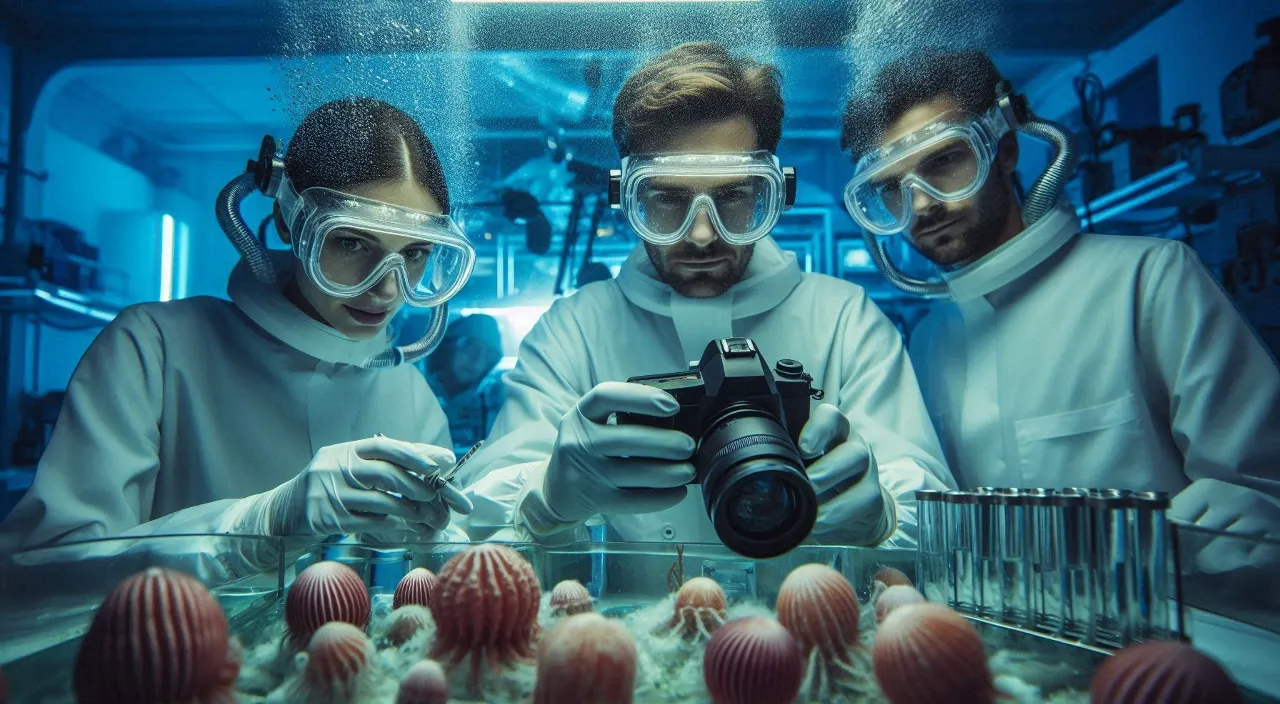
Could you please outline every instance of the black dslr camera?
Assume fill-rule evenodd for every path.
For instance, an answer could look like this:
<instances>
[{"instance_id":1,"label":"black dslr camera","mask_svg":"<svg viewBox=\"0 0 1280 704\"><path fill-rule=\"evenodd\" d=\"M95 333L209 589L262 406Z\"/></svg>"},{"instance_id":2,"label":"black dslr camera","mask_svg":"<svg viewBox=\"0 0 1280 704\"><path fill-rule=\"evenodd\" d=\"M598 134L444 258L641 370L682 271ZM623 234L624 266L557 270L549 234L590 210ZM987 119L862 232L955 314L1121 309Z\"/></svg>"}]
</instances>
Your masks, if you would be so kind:
<instances>
[{"instance_id":1,"label":"black dslr camera","mask_svg":"<svg viewBox=\"0 0 1280 704\"><path fill-rule=\"evenodd\" d=\"M666 418L627 413L618 413L618 422L678 430L698 441L693 463L697 473L692 483L701 483L709 518L722 542L735 552L751 558L773 557L787 552L807 538L816 521L818 501L797 447L800 432L810 416L810 400L824 397L797 360L779 359L772 372L752 340L745 338L725 338L710 342L697 366L685 372L634 377L627 380L669 392L681 405L676 415Z\"/></svg>"}]
</instances>

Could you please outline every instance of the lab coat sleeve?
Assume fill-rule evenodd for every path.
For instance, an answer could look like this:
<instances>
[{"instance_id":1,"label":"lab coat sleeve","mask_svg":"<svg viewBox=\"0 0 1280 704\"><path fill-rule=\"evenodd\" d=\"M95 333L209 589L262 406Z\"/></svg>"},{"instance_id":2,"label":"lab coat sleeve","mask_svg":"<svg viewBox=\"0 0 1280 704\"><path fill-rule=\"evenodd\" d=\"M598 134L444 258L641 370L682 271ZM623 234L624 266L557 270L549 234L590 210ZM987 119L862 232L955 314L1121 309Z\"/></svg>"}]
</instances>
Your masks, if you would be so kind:
<instances>
[{"instance_id":1,"label":"lab coat sleeve","mask_svg":"<svg viewBox=\"0 0 1280 704\"><path fill-rule=\"evenodd\" d=\"M164 341L154 319L141 307L126 308L94 340L73 373L58 420L31 487L0 527L0 554L99 538L132 538L171 534L213 533L224 512L234 503L234 499L205 503L151 521L152 503L159 466L160 423L163 394ZM129 555L142 560L183 569L209 581L221 581L258 569L227 546L235 539L183 538L137 542L123 541L85 546L74 554L81 560ZM67 549L28 559L68 560Z\"/></svg>"},{"instance_id":2,"label":"lab coat sleeve","mask_svg":"<svg viewBox=\"0 0 1280 704\"><path fill-rule=\"evenodd\" d=\"M562 418L592 386L585 344L570 314L567 299L556 302L523 339L515 367L504 376L506 399L483 446L459 472L458 483L465 488L475 507L468 521L468 532L476 539L500 529L517 525L540 537L549 537L575 527L578 523L559 523L542 496L543 481Z\"/></svg>"},{"instance_id":3,"label":"lab coat sleeve","mask_svg":"<svg viewBox=\"0 0 1280 704\"><path fill-rule=\"evenodd\" d=\"M914 371L899 332L869 298L864 295L847 308L837 340L843 349L842 383L833 400L829 389L827 401L835 403L850 419L852 428L866 441L876 462L887 510L896 516L896 527L879 548L915 549L918 534L914 491L921 489L952 490L957 486L946 464L934 429L924 404ZM814 533L819 542L839 543L841 525L824 520L824 515L840 515L836 505L843 499L844 494L833 499L821 509Z\"/></svg>"},{"instance_id":4,"label":"lab coat sleeve","mask_svg":"<svg viewBox=\"0 0 1280 704\"><path fill-rule=\"evenodd\" d=\"M42 457L33 484L0 529L0 552L56 543L118 535L148 521L159 463L158 453L163 385L164 344L154 320L135 306L122 311L94 340L74 371L50 443Z\"/></svg>"},{"instance_id":5,"label":"lab coat sleeve","mask_svg":"<svg viewBox=\"0 0 1280 704\"><path fill-rule=\"evenodd\" d=\"M1140 331L1142 349L1167 394L1173 439L1184 456L1184 472L1190 481L1210 478L1247 488L1280 505L1280 369L1272 355L1190 248L1179 242L1170 242L1151 260L1145 276Z\"/></svg>"}]
</instances>

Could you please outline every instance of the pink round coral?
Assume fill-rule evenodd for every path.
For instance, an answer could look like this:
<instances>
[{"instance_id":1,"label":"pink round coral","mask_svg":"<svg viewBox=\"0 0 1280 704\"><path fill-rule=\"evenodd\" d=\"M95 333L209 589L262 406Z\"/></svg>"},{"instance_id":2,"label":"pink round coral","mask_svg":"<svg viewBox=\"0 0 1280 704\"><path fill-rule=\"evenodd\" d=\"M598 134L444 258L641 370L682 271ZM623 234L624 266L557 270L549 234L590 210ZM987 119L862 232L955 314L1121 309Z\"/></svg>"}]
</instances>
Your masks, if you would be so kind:
<instances>
[{"instance_id":1,"label":"pink round coral","mask_svg":"<svg viewBox=\"0 0 1280 704\"><path fill-rule=\"evenodd\" d=\"M843 658L846 651L859 645L858 632L860 612L860 605L853 587L841 573L828 566L820 564L807 564L796 568L786 578L780 588L776 606L779 621L797 640L807 653L816 647L827 656Z\"/></svg>"},{"instance_id":2,"label":"pink round coral","mask_svg":"<svg viewBox=\"0 0 1280 704\"><path fill-rule=\"evenodd\" d=\"M881 623L888 614L897 608L908 604L925 603L925 598L914 587L902 585L893 585L884 590L877 599L875 605L876 623Z\"/></svg>"},{"instance_id":3,"label":"pink round coral","mask_svg":"<svg viewBox=\"0 0 1280 704\"><path fill-rule=\"evenodd\" d=\"M724 623L727 613L727 600L723 589L712 579L704 577L696 577L689 580L682 586L677 594L673 616L666 626L666 630L679 633L686 638L698 636L708 638Z\"/></svg>"},{"instance_id":4,"label":"pink round coral","mask_svg":"<svg viewBox=\"0 0 1280 704\"><path fill-rule=\"evenodd\" d=\"M937 702L954 702L958 704L993 704L997 697L983 642L977 631L964 617L945 606L924 603L906 605L892 611L877 629L873 652L874 671L882 692L892 704L933 704Z\"/></svg>"},{"instance_id":5,"label":"pink round coral","mask_svg":"<svg viewBox=\"0 0 1280 704\"><path fill-rule=\"evenodd\" d=\"M438 584L438 577L428 569L419 567L412 570L401 579L395 591L393 599L393 608L397 609L404 605L411 604L430 608L433 596Z\"/></svg>"},{"instance_id":6,"label":"pink round coral","mask_svg":"<svg viewBox=\"0 0 1280 704\"><path fill-rule=\"evenodd\" d=\"M571 615L550 630L539 647L536 684L532 704L556 704L574 702L589 702L593 704L632 704L635 689L637 652L632 636L621 623L594 613Z\"/></svg>"},{"instance_id":7,"label":"pink round coral","mask_svg":"<svg viewBox=\"0 0 1280 704\"><path fill-rule=\"evenodd\" d=\"M447 704L449 696L449 689L445 672L439 664L431 660L421 660L412 666L401 681L395 704Z\"/></svg>"},{"instance_id":8,"label":"pink round coral","mask_svg":"<svg viewBox=\"0 0 1280 704\"><path fill-rule=\"evenodd\" d=\"M873 575L872 582L880 582L887 587L900 586L914 587L912 581L901 571L895 568L883 566Z\"/></svg>"},{"instance_id":9,"label":"pink round coral","mask_svg":"<svg viewBox=\"0 0 1280 704\"><path fill-rule=\"evenodd\" d=\"M362 630L348 623L335 621L321 626L312 637L307 647L307 662L303 677L302 690L307 704L347 704L367 692L372 684L371 664L374 659L374 647Z\"/></svg>"},{"instance_id":10,"label":"pink round coral","mask_svg":"<svg viewBox=\"0 0 1280 704\"><path fill-rule=\"evenodd\" d=\"M592 599L586 587L576 580L566 580L558 583L551 592L549 603L553 615L558 616L584 613L592 610L593 606Z\"/></svg>"},{"instance_id":11,"label":"pink round coral","mask_svg":"<svg viewBox=\"0 0 1280 704\"><path fill-rule=\"evenodd\" d=\"M331 622L344 622L364 630L369 621L371 609L369 594L361 577L351 568L341 563L326 561L313 564L297 576L286 597L285 619L291 641L295 647L304 647L322 626Z\"/></svg>"},{"instance_id":12,"label":"pink round coral","mask_svg":"<svg viewBox=\"0 0 1280 704\"><path fill-rule=\"evenodd\" d=\"M234 702L233 687L239 671L238 650L231 646L227 621L219 603L196 578L168 569L152 568L121 581L104 600L82 642L74 668L73 682L78 701L84 704L113 704L117 702Z\"/></svg>"},{"instance_id":13,"label":"pink round coral","mask_svg":"<svg viewBox=\"0 0 1280 704\"><path fill-rule=\"evenodd\" d=\"M440 661L447 667L454 667L468 657L472 657L470 681L473 691L478 687L481 661L486 659L494 670L517 661L533 659L535 641L539 634L537 619L542 591L532 566L512 548L498 544L477 544L451 558L440 572L438 589L431 611L437 625L437 635L429 657Z\"/></svg>"},{"instance_id":14,"label":"pink round coral","mask_svg":"<svg viewBox=\"0 0 1280 704\"><path fill-rule=\"evenodd\" d=\"M382 633L387 643L394 647L399 647L407 642L420 631L432 623L432 616L426 608L412 604L397 608L390 613L384 623Z\"/></svg>"},{"instance_id":15,"label":"pink round coral","mask_svg":"<svg viewBox=\"0 0 1280 704\"><path fill-rule=\"evenodd\" d=\"M791 704L799 692L803 677L803 654L800 646L786 629L773 619L764 617L734 619L718 629L707 644L703 664L704 679L713 704Z\"/></svg>"},{"instance_id":16,"label":"pink round coral","mask_svg":"<svg viewBox=\"0 0 1280 704\"><path fill-rule=\"evenodd\" d=\"M1162 641L1132 645L1121 650L1102 664L1093 677L1090 693L1092 704L1238 704L1243 701L1242 693L1230 676L1216 661L1180 642Z\"/></svg>"}]
</instances>

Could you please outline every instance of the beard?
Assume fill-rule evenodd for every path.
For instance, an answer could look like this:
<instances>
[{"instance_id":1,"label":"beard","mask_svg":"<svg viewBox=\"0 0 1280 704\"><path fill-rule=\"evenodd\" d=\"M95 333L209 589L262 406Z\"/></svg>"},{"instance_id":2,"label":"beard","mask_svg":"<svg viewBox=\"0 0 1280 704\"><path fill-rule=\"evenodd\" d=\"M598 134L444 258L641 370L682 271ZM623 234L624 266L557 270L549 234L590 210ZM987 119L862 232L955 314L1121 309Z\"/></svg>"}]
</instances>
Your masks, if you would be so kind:
<instances>
[{"instance_id":1,"label":"beard","mask_svg":"<svg viewBox=\"0 0 1280 704\"><path fill-rule=\"evenodd\" d=\"M962 265L980 258L995 249L1003 233L1012 195L997 179L991 179L971 200L971 211L964 220L971 224L966 225L962 223L951 232L930 237L925 242L916 244L917 249L935 264L945 266ZM926 218L918 218L914 226L923 231L954 216L954 211L939 209L938 213Z\"/></svg>"},{"instance_id":2,"label":"beard","mask_svg":"<svg viewBox=\"0 0 1280 704\"><path fill-rule=\"evenodd\" d=\"M754 253L754 244L741 246L728 244L717 238L706 248L698 247L687 240L668 246L660 246L645 242L645 249L661 280L682 296L689 298L712 298L723 294L742 279ZM703 270L684 267L686 263L709 262L724 259L722 264L714 268Z\"/></svg>"}]
</instances>

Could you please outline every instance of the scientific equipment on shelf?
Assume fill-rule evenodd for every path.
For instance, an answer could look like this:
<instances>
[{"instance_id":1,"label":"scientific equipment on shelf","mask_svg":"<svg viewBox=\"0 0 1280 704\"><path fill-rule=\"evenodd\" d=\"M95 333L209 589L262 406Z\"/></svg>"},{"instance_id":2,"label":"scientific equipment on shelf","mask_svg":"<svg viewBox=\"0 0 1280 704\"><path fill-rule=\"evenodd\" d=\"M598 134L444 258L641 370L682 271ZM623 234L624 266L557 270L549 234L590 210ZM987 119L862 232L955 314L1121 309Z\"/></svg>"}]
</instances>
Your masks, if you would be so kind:
<instances>
[{"instance_id":1,"label":"scientific equipment on shelf","mask_svg":"<svg viewBox=\"0 0 1280 704\"><path fill-rule=\"evenodd\" d=\"M1100 130L1097 162L1088 194L1091 200L1119 189L1170 166L1187 156L1195 148L1206 143L1206 135L1200 130L1201 115L1200 104L1192 103L1175 108L1172 126L1158 125L1134 129L1121 128L1113 124L1103 125Z\"/></svg>"},{"instance_id":2,"label":"scientific equipment on shelf","mask_svg":"<svg viewBox=\"0 0 1280 704\"><path fill-rule=\"evenodd\" d=\"M1224 80L1220 88L1220 93L1223 134L1230 139L1240 137L1270 122L1280 119L1280 15L1257 25L1256 37L1266 40L1256 50L1251 60L1235 68Z\"/></svg>"},{"instance_id":3,"label":"scientific equipment on shelf","mask_svg":"<svg viewBox=\"0 0 1280 704\"><path fill-rule=\"evenodd\" d=\"M1171 577L1172 562L1166 513L1170 503L1167 493L1098 489L1017 489L982 487L972 492L918 490L920 539L917 560L918 582L927 598L944 603L967 615L1108 649L1135 642L1179 637L1181 630L1170 615L1178 599L1177 580Z\"/></svg>"},{"instance_id":4,"label":"scientific equipment on shelf","mask_svg":"<svg viewBox=\"0 0 1280 704\"><path fill-rule=\"evenodd\" d=\"M101 291L104 284L100 270L100 249L89 243L83 232L66 224L51 220L38 220L25 223L32 234L32 243L28 257L29 265L39 270L39 275L42 280L70 290L84 293Z\"/></svg>"}]
</instances>

